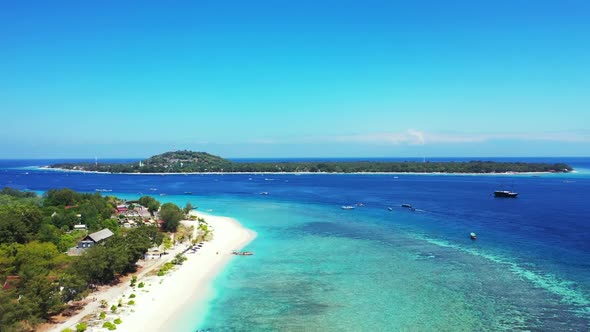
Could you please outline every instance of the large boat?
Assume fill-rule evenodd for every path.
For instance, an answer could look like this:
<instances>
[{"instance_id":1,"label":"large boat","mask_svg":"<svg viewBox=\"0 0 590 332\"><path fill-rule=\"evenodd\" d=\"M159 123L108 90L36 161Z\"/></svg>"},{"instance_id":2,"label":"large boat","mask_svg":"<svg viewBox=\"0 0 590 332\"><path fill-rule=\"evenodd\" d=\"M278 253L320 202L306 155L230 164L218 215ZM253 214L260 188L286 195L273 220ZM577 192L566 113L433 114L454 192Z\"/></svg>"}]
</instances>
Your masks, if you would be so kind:
<instances>
[{"instance_id":1,"label":"large boat","mask_svg":"<svg viewBox=\"0 0 590 332\"><path fill-rule=\"evenodd\" d=\"M496 197L509 198L516 198L518 195L518 193L506 190L499 190L494 192L494 196Z\"/></svg>"}]
</instances>

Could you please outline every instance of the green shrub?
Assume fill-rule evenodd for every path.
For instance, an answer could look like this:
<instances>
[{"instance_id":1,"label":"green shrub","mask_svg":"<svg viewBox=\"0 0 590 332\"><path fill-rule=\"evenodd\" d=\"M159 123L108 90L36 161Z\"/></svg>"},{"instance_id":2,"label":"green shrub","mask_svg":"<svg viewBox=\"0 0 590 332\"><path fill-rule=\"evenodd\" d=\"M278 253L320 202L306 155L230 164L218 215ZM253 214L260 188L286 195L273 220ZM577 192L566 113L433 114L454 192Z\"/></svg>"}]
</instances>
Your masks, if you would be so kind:
<instances>
[{"instance_id":1,"label":"green shrub","mask_svg":"<svg viewBox=\"0 0 590 332\"><path fill-rule=\"evenodd\" d=\"M107 328L109 330L116 330L116 325L110 322L105 322L102 326L103 328Z\"/></svg>"},{"instance_id":2,"label":"green shrub","mask_svg":"<svg viewBox=\"0 0 590 332\"><path fill-rule=\"evenodd\" d=\"M137 281L137 276L133 275L135 276L132 276L132 278L130 282L130 286L132 287L135 286L135 285Z\"/></svg>"},{"instance_id":3,"label":"green shrub","mask_svg":"<svg viewBox=\"0 0 590 332\"><path fill-rule=\"evenodd\" d=\"M131 299L136 297L136 295L132 293L132 294L129 295L129 299L130 297Z\"/></svg>"},{"instance_id":4,"label":"green shrub","mask_svg":"<svg viewBox=\"0 0 590 332\"><path fill-rule=\"evenodd\" d=\"M115 324L121 324L122 322L123 321L119 318L116 318L114 321Z\"/></svg>"},{"instance_id":5,"label":"green shrub","mask_svg":"<svg viewBox=\"0 0 590 332\"><path fill-rule=\"evenodd\" d=\"M130 300L128 303L128 305L134 305L135 303L135 301L134 300Z\"/></svg>"},{"instance_id":6,"label":"green shrub","mask_svg":"<svg viewBox=\"0 0 590 332\"><path fill-rule=\"evenodd\" d=\"M143 288L144 287L144 283L142 282L141 281L138 285L138 288Z\"/></svg>"},{"instance_id":7,"label":"green shrub","mask_svg":"<svg viewBox=\"0 0 590 332\"><path fill-rule=\"evenodd\" d=\"M83 332L87 330L87 323L83 322L82 322L77 325L76 326L76 331L79 332Z\"/></svg>"},{"instance_id":8,"label":"green shrub","mask_svg":"<svg viewBox=\"0 0 590 332\"><path fill-rule=\"evenodd\" d=\"M99 318L100 319L105 319L106 317L106 311L105 313L104 311L100 313Z\"/></svg>"},{"instance_id":9,"label":"green shrub","mask_svg":"<svg viewBox=\"0 0 590 332\"><path fill-rule=\"evenodd\" d=\"M64 328L66 329L61 330L61 332L75 332L73 330L69 328Z\"/></svg>"},{"instance_id":10,"label":"green shrub","mask_svg":"<svg viewBox=\"0 0 590 332\"><path fill-rule=\"evenodd\" d=\"M177 265L182 265L183 263L183 262L187 260L187 257L181 254L177 254L173 260L171 262L172 264Z\"/></svg>"},{"instance_id":11,"label":"green shrub","mask_svg":"<svg viewBox=\"0 0 590 332\"><path fill-rule=\"evenodd\" d=\"M117 310L117 306L113 305L112 305L110 309L111 309L111 312L115 313Z\"/></svg>"}]
</instances>

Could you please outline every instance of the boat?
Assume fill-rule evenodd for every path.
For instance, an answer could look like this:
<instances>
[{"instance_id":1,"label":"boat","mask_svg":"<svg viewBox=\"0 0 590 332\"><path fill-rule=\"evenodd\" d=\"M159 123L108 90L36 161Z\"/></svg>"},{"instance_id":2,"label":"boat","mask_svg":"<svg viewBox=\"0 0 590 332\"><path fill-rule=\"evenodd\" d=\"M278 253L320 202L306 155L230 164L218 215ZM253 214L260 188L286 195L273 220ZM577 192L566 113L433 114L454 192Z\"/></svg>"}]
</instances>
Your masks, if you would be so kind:
<instances>
[{"instance_id":1,"label":"boat","mask_svg":"<svg viewBox=\"0 0 590 332\"><path fill-rule=\"evenodd\" d=\"M392 207L388 207L387 210L389 211L393 211L393 208Z\"/></svg>"},{"instance_id":2,"label":"boat","mask_svg":"<svg viewBox=\"0 0 590 332\"><path fill-rule=\"evenodd\" d=\"M342 206L341 209L346 210L351 210L355 208L354 206Z\"/></svg>"},{"instance_id":3,"label":"boat","mask_svg":"<svg viewBox=\"0 0 590 332\"><path fill-rule=\"evenodd\" d=\"M499 190L494 192L494 196L496 197L507 198L516 198L518 195L518 193L506 190Z\"/></svg>"},{"instance_id":4,"label":"boat","mask_svg":"<svg viewBox=\"0 0 590 332\"><path fill-rule=\"evenodd\" d=\"M269 195L269 193L267 192L261 192L260 195Z\"/></svg>"},{"instance_id":5,"label":"boat","mask_svg":"<svg viewBox=\"0 0 590 332\"><path fill-rule=\"evenodd\" d=\"M401 204L401 207L408 208L412 209L413 208L412 205L404 203L405 204Z\"/></svg>"},{"instance_id":6,"label":"boat","mask_svg":"<svg viewBox=\"0 0 590 332\"><path fill-rule=\"evenodd\" d=\"M470 237L472 240L476 240L477 236L476 237L476 233L472 232L470 233Z\"/></svg>"},{"instance_id":7,"label":"boat","mask_svg":"<svg viewBox=\"0 0 590 332\"><path fill-rule=\"evenodd\" d=\"M357 203L356 206L361 207L365 206L364 205L363 203Z\"/></svg>"},{"instance_id":8,"label":"boat","mask_svg":"<svg viewBox=\"0 0 590 332\"><path fill-rule=\"evenodd\" d=\"M255 254L253 252L245 251L232 251L233 256L234 255L245 256L250 256Z\"/></svg>"},{"instance_id":9,"label":"boat","mask_svg":"<svg viewBox=\"0 0 590 332\"><path fill-rule=\"evenodd\" d=\"M192 192L188 191L184 192L185 195L192 195Z\"/></svg>"}]
</instances>

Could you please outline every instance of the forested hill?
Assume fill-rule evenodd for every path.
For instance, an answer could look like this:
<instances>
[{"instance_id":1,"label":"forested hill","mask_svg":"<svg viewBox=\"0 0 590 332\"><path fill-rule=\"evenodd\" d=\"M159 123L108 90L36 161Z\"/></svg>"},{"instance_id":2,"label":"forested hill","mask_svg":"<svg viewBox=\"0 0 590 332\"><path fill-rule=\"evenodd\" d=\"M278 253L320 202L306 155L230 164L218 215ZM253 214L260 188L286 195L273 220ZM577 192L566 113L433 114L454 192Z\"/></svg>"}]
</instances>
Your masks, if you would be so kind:
<instances>
[{"instance_id":1,"label":"forested hill","mask_svg":"<svg viewBox=\"0 0 590 332\"><path fill-rule=\"evenodd\" d=\"M565 163L557 163L553 164L545 163L505 162L481 161L457 162L389 162L365 161L337 162L249 162L245 163L235 162L203 152L181 151L173 151L164 153L136 163L101 163L55 164L48 167L61 169L117 173L200 173L223 172L231 173L244 172L273 172L302 173L310 172L337 173L488 173L527 172L568 172L574 169Z\"/></svg>"}]
</instances>

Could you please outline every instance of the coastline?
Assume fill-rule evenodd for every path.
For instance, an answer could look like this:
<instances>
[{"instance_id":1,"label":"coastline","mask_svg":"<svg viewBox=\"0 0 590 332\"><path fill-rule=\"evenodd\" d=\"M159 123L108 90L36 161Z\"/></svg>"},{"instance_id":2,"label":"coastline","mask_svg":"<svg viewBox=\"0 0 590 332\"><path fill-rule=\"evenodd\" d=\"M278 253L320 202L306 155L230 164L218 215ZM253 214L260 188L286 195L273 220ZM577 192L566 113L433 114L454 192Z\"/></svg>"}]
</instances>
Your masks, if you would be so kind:
<instances>
[{"instance_id":1,"label":"coastline","mask_svg":"<svg viewBox=\"0 0 590 332\"><path fill-rule=\"evenodd\" d=\"M213 282L233 256L230 252L243 248L256 237L256 233L244 227L235 219L192 211L191 214L204 219L214 231L213 239L204 243L203 247L195 253L188 252L184 255L188 258L182 265L177 266L162 276L156 276L160 264L145 272L143 276L138 278L137 283L143 282L146 287L133 289L128 282L93 293L88 297L98 299L89 304L79 313L59 325L54 325L48 330L58 332L67 327L75 330L75 325L82 321L88 321L88 331L103 331L102 324L106 321L112 322L119 317L122 322L117 328L126 331L173 331L175 326L187 307L200 303L205 307L206 301L211 298ZM169 261L178 253L184 251L188 246L184 243L176 246L169 254L158 260L162 263ZM120 299L124 305L113 314L109 309L113 304L117 304ZM101 299L105 299L109 302L107 308L101 308L97 306ZM183 224L196 226L199 222L184 220ZM103 310L107 313L106 318L101 320L97 318ZM128 304L131 298L136 304ZM135 297L130 297L133 293Z\"/></svg>"},{"instance_id":2,"label":"coastline","mask_svg":"<svg viewBox=\"0 0 590 332\"><path fill-rule=\"evenodd\" d=\"M40 166L36 167L31 167L32 170L41 170L61 172L83 173L98 174L121 175L146 175L151 176L182 175L267 175L393 175L397 176L402 175L446 175L469 176L495 176L518 175L532 175L555 174L565 174L578 173L575 169L569 172L514 172L492 173L461 173L439 172L352 172L348 173L340 172L205 172L161 173L119 173L81 170L76 170L60 168L54 168L47 166Z\"/></svg>"}]
</instances>

